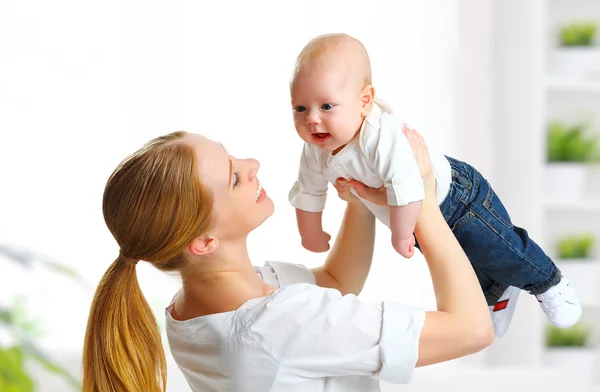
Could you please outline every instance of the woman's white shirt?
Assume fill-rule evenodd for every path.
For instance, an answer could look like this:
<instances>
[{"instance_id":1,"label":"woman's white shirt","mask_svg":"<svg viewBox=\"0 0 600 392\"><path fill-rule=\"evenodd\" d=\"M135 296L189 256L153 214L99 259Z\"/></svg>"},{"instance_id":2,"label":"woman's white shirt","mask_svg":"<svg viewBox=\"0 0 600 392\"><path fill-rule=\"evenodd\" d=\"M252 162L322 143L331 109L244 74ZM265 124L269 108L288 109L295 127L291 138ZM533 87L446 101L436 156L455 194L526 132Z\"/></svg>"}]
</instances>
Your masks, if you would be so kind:
<instances>
[{"instance_id":1,"label":"woman's white shirt","mask_svg":"<svg viewBox=\"0 0 600 392\"><path fill-rule=\"evenodd\" d=\"M177 321L171 317L172 303L166 310L167 335L172 355L193 391L237 391L260 392L264 391L361 392L380 391L379 380L395 383L407 383L411 380L418 355L418 344L425 317L424 310L387 301L368 303L351 294L342 296L339 291L316 286L313 271L301 265L272 261L254 269L265 282L278 288L271 295L250 300L234 311L204 316L184 321Z\"/></svg>"}]
</instances>

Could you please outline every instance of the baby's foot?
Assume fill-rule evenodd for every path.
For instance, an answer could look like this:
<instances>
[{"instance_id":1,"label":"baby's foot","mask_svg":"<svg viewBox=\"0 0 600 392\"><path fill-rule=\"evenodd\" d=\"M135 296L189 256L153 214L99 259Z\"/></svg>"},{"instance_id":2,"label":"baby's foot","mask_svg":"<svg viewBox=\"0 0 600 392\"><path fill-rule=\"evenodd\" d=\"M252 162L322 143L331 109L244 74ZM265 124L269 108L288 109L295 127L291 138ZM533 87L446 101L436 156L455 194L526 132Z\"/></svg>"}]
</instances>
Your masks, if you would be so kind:
<instances>
[{"instance_id":1,"label":"baby's foot","mask_svg":"<svg viewBox=\"0 0 600 392\"><path fill-rule=\"evenodd\" d=\"M582 313L582 308L581 303L575 291L566 278L562 277L561 281L555 286L550 287L547 291L536 296L541 307L547 316L550 322L557 327L562 328L569 328L578 322Z\"/></svg>"}]
</instances>

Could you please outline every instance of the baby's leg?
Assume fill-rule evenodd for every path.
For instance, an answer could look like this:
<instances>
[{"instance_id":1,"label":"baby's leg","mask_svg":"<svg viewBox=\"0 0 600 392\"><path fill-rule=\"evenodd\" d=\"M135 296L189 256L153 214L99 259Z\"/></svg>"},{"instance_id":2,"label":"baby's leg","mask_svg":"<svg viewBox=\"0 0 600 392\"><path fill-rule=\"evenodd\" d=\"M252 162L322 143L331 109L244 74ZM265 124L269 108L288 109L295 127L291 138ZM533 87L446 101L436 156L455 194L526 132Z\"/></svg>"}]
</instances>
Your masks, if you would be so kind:
<instances>
[{"instance_id":1,"label":"baby's leg","mask_svg":"<svg viewBox=\"0 0 600 392\"><path fill-rule=\"evenodd\" d=\"M460 161L450 160L453 167L453 191L442 205L442 210L454 233L473 265L480 269L495 281L505 285L518 287L536 296L542 307L552 323L559 326L569 326L577 322L581 314L581 306L574 291L569 285L568 280L563 278L556 265L534 240L529 237L526 230L513 224L505 208L485 178L472 167Z\"/></svg>"}]
</instances>

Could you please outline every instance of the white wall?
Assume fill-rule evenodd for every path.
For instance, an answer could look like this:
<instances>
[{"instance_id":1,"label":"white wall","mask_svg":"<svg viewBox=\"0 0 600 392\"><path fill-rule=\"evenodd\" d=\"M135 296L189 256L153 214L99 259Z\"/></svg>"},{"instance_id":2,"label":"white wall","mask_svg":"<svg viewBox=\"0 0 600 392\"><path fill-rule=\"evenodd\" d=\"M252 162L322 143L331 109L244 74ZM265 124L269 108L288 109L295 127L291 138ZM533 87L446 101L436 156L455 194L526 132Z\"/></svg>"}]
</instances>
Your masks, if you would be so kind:
<instances>
[{"instance_id":1,"label":"white wall","mask_svg":"<svg viewBox=\"0 0 600 392\"><path fill-rule=\"evenodd\" d=\"M0 298L29 295L28 310L40 321L47 347L80 350L93 287L117 254L117 248L102 219L101 198L105 181L119 161L151 137L179 129L202 133L221 142L236 155L257 157L262 163L260 179L277 206L275 215L251 236L251 251L258 265L268 258L317 265L325 256L310 254L299 246L293 214L286 197L295 175L300 142L293 129L287 84L295 55L312 36L327 32L346 32L362 40L371 54L376 90L429 139L431 148L454 154L451 60L457 44L453 1L380 1L366 8L364 1L306 1L301 3L274 1L169 1L123 2L114 0L97 3L63 0L49 2L32 0L0 3L0 170L3 188L0 194L0 241L43 253L76 268L91 282L87 290L42 271L26 271L0 264ZM407 262L396 255L389 243L387 229L380 227L374 268L364 293L364 298L387 298L432 308L434 299L426 266L419 255ZM150 302L160 313L178 285L176 278L162 276L147 265L138 266L141 283ZM332 192L325 217L325 227L335 236L344 206ZM267 147L274 138L278 148Z\"/></svg>"},{"instance_id":2,"label":"white wall","mask_svg":"<svg viewBox=\"0 0 600 392\"><path fill-rule=\"evenodd\" d=\"M511 220L518 226L525 228L531 237L542 246L542 208L541 163L544 159L544 140L541 136L543 125L541 118L543 101L542 94L544 61L543 50L546 38L543 27L545 20L544 0L532 0L525 3L517 0L508 0L501 2L493 2L492 12L494 32L492 44L492 74L493 78L492 93L493 105L491 133L493 186L511 215ZM540 363L544 338L542 324L544 316L536 300L526 292L522 292L510 330L500 344L490 347L488 361L493 364L536 365Z\"/></svg>"},{"instance_id":3,"label":"white wall","mask_svg":"<svg viewBox=\"0 0 600 392\"><path fill-rule=\"evenodd\" d=\"M40 323L45 345L76 372L92 289L117 252L116 244L105 227L101 213L101 196L106 179L117 163L151 137L178 129L202 133L224 143L235 155L256 157L262 162L261 181L276 204L276 214L251 236L251 251L257 264L271 258L315 266L325 257L304 251L298 243L293 214L285 199L298 163L294 157L301 145L292 127L287 84L294 57L308 39L320 33L344 31L362 40L371 54L377 91L427 137L430 147L471 162L489 178L516 220L534 235L540 232L537 175L528 170L541 155L534 132L540 129L536 73L542 28L541 0L523 1L419 0L381 0L366 8L363 1L243 1L199 2L190 0L84 3L73 0L42 1L0 2L0 180L0 241L41 252L76 268L90 280L87 290L40 270L30 272L0 263L0 305L19 295L28 295L27 308ZM379 226L374 266L362 296L367 299L386 298L431 308L435 305L430 279L421 256L405 261L391 249L386 228ZM417 370L414 384L397 390L427 390L454 385L472 390L512 387L513 391L530 390L533 384L548 391L550 386L580 390L566 374L557 371L500 369L489 371L466 370L451 364ZM533 365L539 362L541 335L537 326L541 313L532 299L524 293L508 335L482 354L460 363L480 363ZM159 315L178 285L176 277L167 277L140 263L138 270L142 288ZM335 236L344 206L331 192L325 219L325 227ZM178 390L182 379L175 366L170 366L172 387ZM47 390L65 390L60 382L47 377ZM276 138L279 148L267 148L266 138ZM517 151L518 159L506 161L506 153ZM523 145L513 142L525 137Z\"/></svg>"}]
</instances>

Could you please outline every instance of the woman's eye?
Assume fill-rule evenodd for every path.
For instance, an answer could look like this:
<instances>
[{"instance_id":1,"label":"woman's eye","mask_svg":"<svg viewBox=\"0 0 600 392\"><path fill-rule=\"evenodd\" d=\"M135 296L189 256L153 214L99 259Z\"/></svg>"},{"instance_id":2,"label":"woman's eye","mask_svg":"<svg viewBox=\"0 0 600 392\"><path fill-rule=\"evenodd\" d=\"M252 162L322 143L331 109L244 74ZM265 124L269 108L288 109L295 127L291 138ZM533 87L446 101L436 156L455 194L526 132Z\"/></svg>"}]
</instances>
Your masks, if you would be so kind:
<instances>
[{"instance_id":1,"label":"woman's eye","mask_svg":"<svg viewBox=\"0 0 600 392\"><path fill-rule=\"evenodd\" d=\"M238 172L234 172L234 179L233 186L234 188L238 186L240 183L240 179L239 174Z\"/></svg>"},{"instance_id":2,"label":"woman's eye","mask_svg":"<svg viewBox=\"0 0 600 392\"><path fill-rule=\"evenodd\" d=\"M333 107L333 105L328 103L324 104L320 107L324 110L331 110Z\"/></svg>"}]
</instances>

